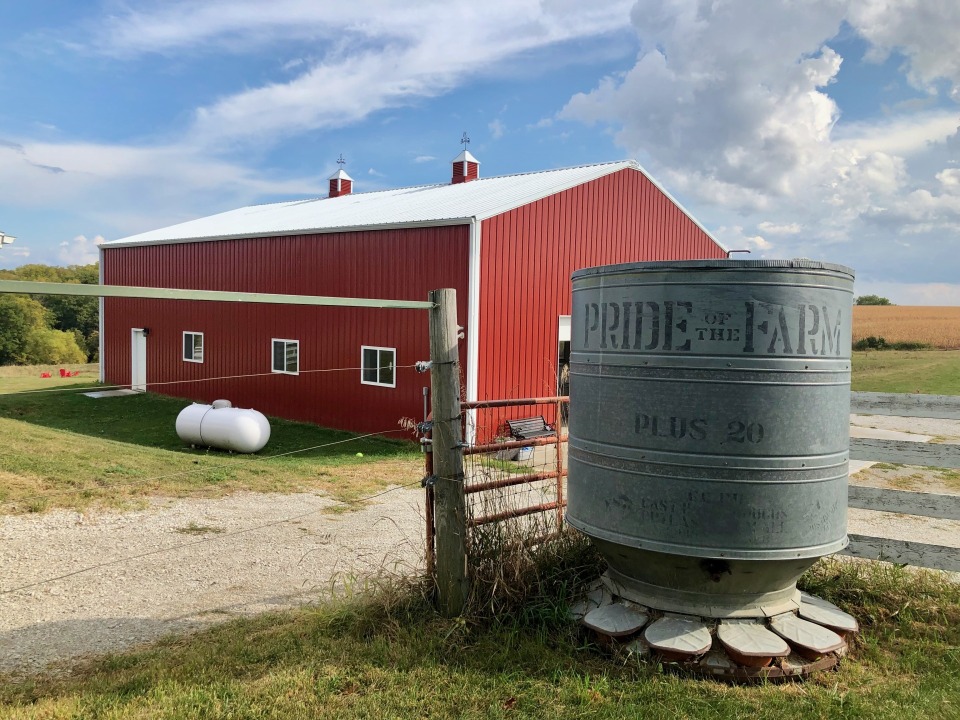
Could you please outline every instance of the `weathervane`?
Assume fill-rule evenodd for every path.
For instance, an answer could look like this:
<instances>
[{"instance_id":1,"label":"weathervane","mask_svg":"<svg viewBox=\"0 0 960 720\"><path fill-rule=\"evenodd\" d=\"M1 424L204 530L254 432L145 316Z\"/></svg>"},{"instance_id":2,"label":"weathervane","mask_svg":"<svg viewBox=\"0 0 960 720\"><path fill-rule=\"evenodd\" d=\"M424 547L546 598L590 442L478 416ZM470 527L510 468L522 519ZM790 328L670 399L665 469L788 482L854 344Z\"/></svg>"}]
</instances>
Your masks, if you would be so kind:
<instances>
[{"instance_id":1,"label":"weathervane","mask_svg":"<svg viewBox=\"0 0 960 720\"><path fill-rule=\"evenodd\" d=\"M341 152L336 162L339 165L342 167L345 163L346 162L342 154Z\"/></svg>"},{"instance_id":2,"label":"weathervane","mask_svg":"<svg viewBox=\"0 0 960 720\"><path fill-rule=\"evenodd\" d=\"M466 131L464 131L460 143L463 144L465 149L467 149L467 145L470 143L470 139L468 136Z\"/></svg>"}]
</instances>

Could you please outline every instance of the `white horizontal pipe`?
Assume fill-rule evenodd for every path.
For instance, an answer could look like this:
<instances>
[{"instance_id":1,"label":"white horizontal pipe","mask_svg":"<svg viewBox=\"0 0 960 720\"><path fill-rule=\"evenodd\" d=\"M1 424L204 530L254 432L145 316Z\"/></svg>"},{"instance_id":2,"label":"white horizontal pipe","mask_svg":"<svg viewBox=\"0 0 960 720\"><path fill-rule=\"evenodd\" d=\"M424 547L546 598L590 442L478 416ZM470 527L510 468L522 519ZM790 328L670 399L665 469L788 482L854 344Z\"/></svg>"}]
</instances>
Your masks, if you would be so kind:
<instances>
[{"instance_id":1,"label":"white horizontal pipe","mask_svg":"<svg viewBox=\"0 0 960 720\"><path fill-rule=\"evenodd\" d=\"M8 293L105 297L145 298L152 299L274 304L325 306L340 306L427 310L434 306L429 301L417 301L296 295L143 287L21 281L0 281L0 293Z\"/></svg>"}]
</instances>

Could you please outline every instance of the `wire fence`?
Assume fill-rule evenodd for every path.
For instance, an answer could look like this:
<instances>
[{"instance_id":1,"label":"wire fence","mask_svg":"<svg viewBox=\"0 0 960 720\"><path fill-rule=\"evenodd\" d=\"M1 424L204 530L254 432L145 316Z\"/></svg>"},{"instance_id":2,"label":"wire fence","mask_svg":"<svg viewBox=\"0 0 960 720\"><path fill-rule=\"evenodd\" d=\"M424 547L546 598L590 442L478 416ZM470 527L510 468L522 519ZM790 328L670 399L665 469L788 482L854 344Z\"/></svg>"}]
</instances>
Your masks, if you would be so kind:
<instances>
[{"instance_id":1,"label":"wire fence","mask_svg":"<svg viewBox=\"0 0 960 720\"><path fill-rule=\"evenodd\" d=\"M463 402L465 436L477 439L478 443L463 447L464 491L468 533L468 547L491 546L501 547L510 542L535 543L563 531L566 502L567 450L565 425L569 399L562 397ZM432 496L428 488L426 520L427 568L433 568L435 541ZM528 425L527 431L540 436L518 438L517 425ZM432 475L432 464L428 453L427 476Z\"/></svg>"},{"instance_id":2,"label":"wire fence","mask_svg":"<svg viewBox=\"0 0 960 720\"><path fill-rule=\"evenodd\" d=\"M146 478L125 478L112 482L100 481L95 488L99 491L108 491L114 489L125 489L146 486L160 481L178 477L192 476L223 469L245 470L246 464L238 464L239 457L230 462L211 465L205 465ZM251 454L242 456L244 462L267 461L327 448L368 438L408 432L408 430L395 428L372 433L354 436L344 439L270 455L255 455ZM37 501L41 501L77 494L77 488L73 487L67 490L53 491L17 498L16 500L0 502L0 508L8 508L27 505ZM125 454L129 453L128 443L121 443Z\"/></svg>"},{"instance_id":3,"label":"wire fence","mask_svg":"<svg viewBox=\"0 0 960 720\"><path fill-rule=\"evenodd\" d=\"M8 392L0 392L0 397L41 394L76 394L88 392L92 390L101 391L132 389L133 384L104 384L91 380L89 385L72 385L64 387L47 388ZM181 385L226 380L242 379L273 376L282 377L284 373L270 372L256 373L167 381L150 381L138 384L138 387L144 386L152 388L173 385ZM299 370L299 374L327 373L335 372L362 371L361 367L348 367L344 368L323 368ZM398 369L416 368L416 364L394 366Z\"/></svg>"}]
</instances>

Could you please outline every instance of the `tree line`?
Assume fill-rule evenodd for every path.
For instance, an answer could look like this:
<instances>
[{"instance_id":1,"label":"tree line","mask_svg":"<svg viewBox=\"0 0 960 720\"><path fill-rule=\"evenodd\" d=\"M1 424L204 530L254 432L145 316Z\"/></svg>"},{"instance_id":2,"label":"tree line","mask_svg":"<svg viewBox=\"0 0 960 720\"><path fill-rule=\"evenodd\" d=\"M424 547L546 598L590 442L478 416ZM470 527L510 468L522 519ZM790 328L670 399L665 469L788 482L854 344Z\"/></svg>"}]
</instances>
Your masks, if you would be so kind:
<instances>
[{"instance_id":1,"label":"tree line","mask_svg":"<svg viewBox=\"0 0 960 720\"><path fill-rule=\"evenodd\" d=\"M884 306L888 306L893 304L888 298L876 295L864 295L862 296L858 296L855 300L855 305Z\"/></svg>"},{"instance_id":2,"label":"tree line","mask_svg":"<svg viewBox=\"0 0 960 720\"><path fill-rule=\"evenodd\" d=\"M93 362L98 360L99 342L99 298L61 295L38 296L0 294L0 365L60 364ZM12 270L0 270L0 280L93 284L99 284L99 265L95 263L91 265L60 267L37 264L25 265Z\"/></svg>"}]
</instances>

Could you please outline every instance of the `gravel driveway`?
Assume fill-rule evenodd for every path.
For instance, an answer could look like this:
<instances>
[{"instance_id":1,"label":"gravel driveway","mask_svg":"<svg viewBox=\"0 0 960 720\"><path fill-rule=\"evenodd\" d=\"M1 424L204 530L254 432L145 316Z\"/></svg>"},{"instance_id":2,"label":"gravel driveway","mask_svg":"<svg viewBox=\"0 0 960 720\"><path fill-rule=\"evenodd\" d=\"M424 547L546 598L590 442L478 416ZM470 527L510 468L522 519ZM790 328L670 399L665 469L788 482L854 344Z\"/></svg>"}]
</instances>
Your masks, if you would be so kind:
<instances>
[{"instance_id":1,"label":"gravel driveway","mask_svg":"<svg viewBox=\"0 0 960 720\"><path fill-rule=\"evenodd\" d=\"M399 570L420 568L423 557L423 491L398 488L376 499L362 509L334 514L329 509L338 503L319 494L238 494L227 498L156 501L146 509L134 512L101 512L85 515L72 511L0 518L0 590L14 588L109 561L188 543L198 544L104 567L0 596L0 671L31 673L55 661L69 661L88 654L120 650L172 633L193 630L237 616L293 607L321 599L334 585L381 566ZM278 524L237 535L229 534L274 522ZM283 519L304 516L287 523Z\"/></svg>"}]
</instances>

